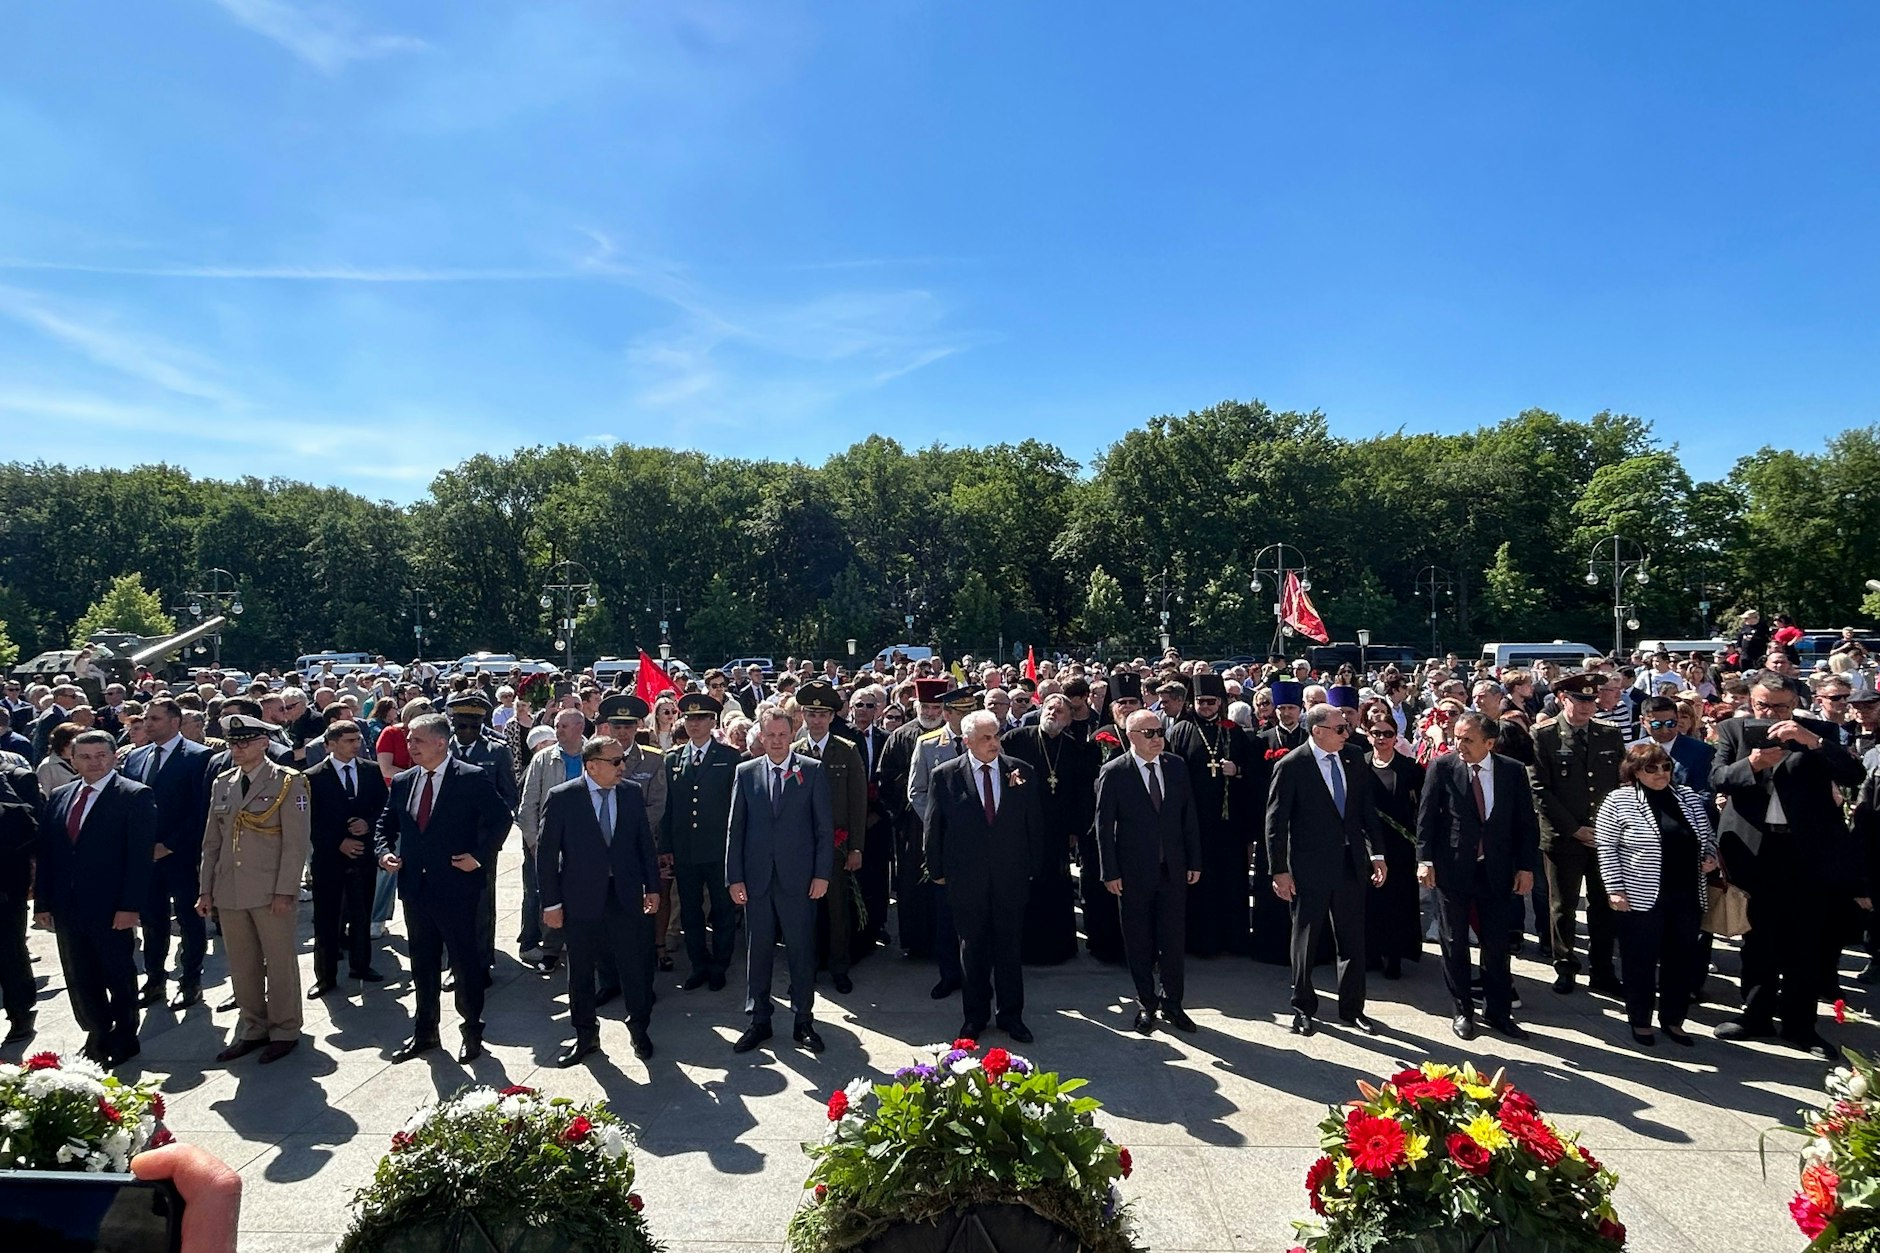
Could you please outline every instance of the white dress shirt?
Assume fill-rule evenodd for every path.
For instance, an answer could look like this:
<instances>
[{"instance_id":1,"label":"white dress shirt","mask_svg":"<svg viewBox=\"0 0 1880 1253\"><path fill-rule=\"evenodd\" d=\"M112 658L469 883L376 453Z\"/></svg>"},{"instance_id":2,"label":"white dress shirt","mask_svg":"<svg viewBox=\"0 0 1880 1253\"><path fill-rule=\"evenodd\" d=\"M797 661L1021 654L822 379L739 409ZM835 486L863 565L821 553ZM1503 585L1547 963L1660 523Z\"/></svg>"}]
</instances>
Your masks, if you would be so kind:
<instances>
[{"instance_id":1,"label":"white dress shirt","mask_svg":"<svg viewBox=\"0 0 1880 1253\"><path fill-rule=\"evenodd\" d=\"M980 798L983 807L983 782L986 776L982 772L982 767L989 766L991 771L993 798L993 805L995 812L1001 807L1003 782L997 757L990 763L981 763L976 757L971 760L973 793Z\"/></svg>"},{"instance_id":2,"label":"white dress shirt","mask_svg":"<svg viewBox=\"0 0 1880 1253\"><path fill-rule=\"evenodd\" d=\"M1482 761L1474 766L1465 766L1473 772L1480 781L1483 794L1483 809L1485 815L1492 815L1494 811L1495 793L1494 775L1491 755L1484 757Z\"/></svg>"},{"instance_id":3,"label":"white dress shirt","mask_svg":"<svg viewBox=\"0 0 1880 1253\"><path fill-rule=\"evenodd\" d=\"M438 765L432 772L432 808L434 813L447 773L448 757L445 762ZM423 795L425 781L421 766L420 773L411 791L408 812L415 819L419 813Z\"/></svg>"}]
</instances>

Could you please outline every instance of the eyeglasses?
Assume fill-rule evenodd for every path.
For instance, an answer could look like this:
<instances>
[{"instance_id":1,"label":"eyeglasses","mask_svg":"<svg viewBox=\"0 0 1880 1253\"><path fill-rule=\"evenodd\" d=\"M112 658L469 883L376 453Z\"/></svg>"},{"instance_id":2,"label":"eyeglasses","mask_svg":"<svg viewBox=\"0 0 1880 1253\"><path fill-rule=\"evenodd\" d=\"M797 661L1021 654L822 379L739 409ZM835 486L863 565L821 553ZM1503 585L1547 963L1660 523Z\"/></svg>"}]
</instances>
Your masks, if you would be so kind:
<instances>
[{"instance_id":1,"label":"eyeglasses","mask_svg":"<svg viewBox=\"0 0 1880 1253\"><path fill-rule=\"evenodd\" d=\"M1647 721L1647 726L1651 729L1655 730L1675 728L1678 724L1675 719L1651 719Z\"/></svg>"},{"instance_id":2,"label":"eyeglasses","mask_svg":"<svg viewBox=\"0 0 1880 1253\"><path fill-rule=\"evenodd\" d=\"M1329 732L1342 736L1348 736L1351 731L1350 727L1344 725L1324 726L1323 728Z\"/></svg>"},{"instance_id":3,"label":"eyeglasses","mask_svg":"<svg viewBox=\"0 0 1880 1253\"><path fill-rule=\"evenodd\" d=\"M1671 765L1667 762L1657 762L1638 767L1638 772L1644 774L1652 774L1671 771Z\"/></svg>"},{"instance_id":4,"label":"eyeglasses","mask_svg":"<svg viewBox=\"0 0 1880 1253\"><path fill-rule=\"evenodd\" d=\"M1133 730L1129 733L1143 736L1144 738L1151 739L1160 738L1164 736L1164 728L1156 727L1142 728Z\"/></svg>"},{"instance_id":5,"label":"eyeglasses","mask_svg":"<svg viewBox=\"0 0 1880 1253\"><path fill-rule=\"evenodd\" d=\"M625 759L624 755L611 757L605 756L600 756L593 759L604 764L613 765L622 765Z\"/></svg>"}]
</instances>

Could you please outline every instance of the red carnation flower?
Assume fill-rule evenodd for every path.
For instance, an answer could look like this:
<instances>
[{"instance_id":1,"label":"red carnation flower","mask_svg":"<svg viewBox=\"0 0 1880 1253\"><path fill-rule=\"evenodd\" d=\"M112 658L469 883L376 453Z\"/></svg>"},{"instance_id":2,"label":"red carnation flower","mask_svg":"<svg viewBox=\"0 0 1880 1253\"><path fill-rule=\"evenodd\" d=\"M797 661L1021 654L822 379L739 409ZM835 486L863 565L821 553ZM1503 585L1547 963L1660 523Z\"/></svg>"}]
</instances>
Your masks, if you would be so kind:
<instances>
[{"instance_id":1,"label":"red carnation flower","mask_svg":"<svg viewBox=\"0 0 1880 1253\"><path fill-rule=\"evenodd\" d=\"M1133 1159L1128 1148L1119 1146L1118 1159L1122 1177L1126 1179L1130 1177L1133 1171Z\"/></svg>"},{"instance_id":2,"label":"red carnation flower","mask_svg":"<svg viewBox=\"0 0 1880 1253\"><path fill-rule=\"evenodd\" d=\"M983 1070L995 1081L1010 1069L1011 1062L1009 1053L1002 1048L994 1047L988 1051L982 1061Z\"/></svg>"},{"instance_id":3,"label":"red carnation flower","mask_svg":"<svg viewBox=\"0 0 1880 1253\"><path fill-rule=\"evenodd\" d=\"M1310 1206L1314 1212L1321 1215L1326 1212L1320 1193L1324 1184L1334 1176L1336 1169L1336 1164L1330 1156L1320 1156L1309 1169L1305 1181Z\"/></svg>"},{"instance_id":4,"label":"red carnation flower","mask_svg":"<svg viewBox=\"0 0 1880 1253\"><path fill-rule=\"evenodd\" d=\"M510 1085L500 1090L499 1096L508 1097L522 1095L536 1095L536 1090L530 1087L519 1085Z\"/></svg>"},{"instance_id":5,"label":"red carnation flower","mask_svg":"<svg viewBox=\"0 0 1880 1253\"><path fill-rule=\"evenodd\" d=\"M161 1148L175 1142L175 1137L167 1128L159 1127L153 1134L148 1146L151 1149Z\"/></svg>"},{"instance_id":6,"label":"red carnation flower","mask_svg":"<svg viewBox=\"0 0 1880 1253\"><path fill-rule=\"evenodd\" d=\"M1844 1025L1847 1020L1847 1006L1844 999L1836 999L1833 1004L1833 1011L1835 1022Z\"/></svg>"},{"instance_id":7,"label":"red carnation flower","mask_svg":"<svg viewBox=\"0 0 1880 1253\"><path fill-rule=\"evenodd\" d=\"M826 1198L828 1191L826 1185L819 1183L815 1185L814 1193L815 1198L818 1202L822 1201Z\"/></svg>"},{"instance_id":8,"label":"red carnation flower","mask_svg":"<svg viewBox=\"0 0 1880 1253\"><path fill-rule=\"evenodd\" d=\"M1096 743L1110 747L1120 747L1120 740L1111 732L1107 730L1097 731L1093 738Z\"/></svg>"},{"instance_id":9,"label":"red carnation flower","mask_svg":"<svg viewBox=\"0 0 1880 1253\"><path fill-rule=\"evenodd\" d=\"M1449 1158L1469 1174L1481 1176L1488 1172L1491 1161L1490 1152L1472 1138L1460 1133L1452 1133L1447 1137L1446 1146Z\"/></svg>"},{"instance_id":10,"label":"red carnation flower","mask_svg":"<svg viewBox=\"0 0 1880 1253\"><path fill-rule=\"evenodd\" d=\"M564 1132L562 1138L567 1143L572 1144L577 1143L588 1136L594 1127L591 1121L584 1115L576 1115Z\"/></svg>"},{"instance_id":11,"label":"red carnation flower","mask_svg":"<svg viewBox=\"0 0 1880 1253\"><path fill-rule=\"evenodd\" d=\"M977 1050L977 1044L975 1040L968 1038L958 1038L953 1041L952 1045L953 1049L971 1052Z\"/></svg>"},{"instance_id":12,"label":"red carnation flower","mask_svg":"<svg viewBox=\"0 0 1880 1253\"><path fill-rule=\"evenodd\" d=\"M412 1134L404 1131L394 1133L391 1139L392 1151L397 1152L404 1151L412 1145L414 1138Z\"/></svg>"},{"instance_id":13,"label":"red carnation flower","mask_svg":"<svg viewBox=\"0 0 1880 1253\"><path fill-rule=\"evenodd\" d=\"M628 1205L637 1213L643 1211L644 1207L644 1202L638 1193L629 1193L627 1200Z\"/></svg>"},{"instance_id":14,"label":"red carnation flower","mask_svg":"<svg viewBox=\"0 0 1880 1253\"><path fill-rule=\"evenodd\" d=\"M1831 1216L1824 1212L1805 1195L1798 1193L1792 1200L1789 1207L1792 1216L1802 1234L1811 1239L1819 1235L1827 1226Z\"/></svg>"},{"instance_id":15,"label":"red carnation flower","mask_svg":"<svg viewBox=\"0 0 1880 1253\"><path fill-rule=\"evenodd\" d=\"M1424 1077L1421 1071L1413 1068L1409 1068L1396 1073L1389 1077L1388 1083L1401 1089L1407 1086L1424 1083Z\"/></svg>"},{"instance_id":16,"label":"red carnation flower","mask_svg":"<svg viewBox=\"0 0 1880 1253\"><path fill-rule=\"evenodd\" d=\"M98 1112L110 1123L115 1125L122 1123L122 1113L104 1097L99 1097L97 1103Z\"/></svg>"},{"instance_id":17,"label":"red carnation flower","mask_svg":"<svg viewBox=\"0 0 1880 1253\"><path fill-rule=\"evenodd\" d=\"M56 1052L39 1052L28 1058L24 1064L24 1069L29 1072L47 1069L60 1069L60 1057Z\"/></svg>"},{"instance_id":18,"label":"red carnation flower","mask_svg":"<svg viewBox=\"0 0 1880 1253\"><path fill-rule=\"evenodd\" d=\"M1365 1116L1353 1120L1347 1127L1347 1150L1357 1168L1378 1176L1387 1175L1404 1160L1406 1136L1403 1126L1394 1119Z\"/></svg>"},{"instance_id":19,"label":"red carnation flower","mask_svg":"<svg viewBox=\"0 0 1880 1253\"><path fill-rule=\"evenodd\" d=\"M839 1121L849 1110L849 1100L845 1091L837 1090L829 1099L827 1105L827 1115L829 1121Z\"/></svg>"},{"instance_id":20,"label":"red carnation flower","mask_svg":"<svg viewBox=\"0 0 1880 1253\"><path fill-rule=\"evenodd\" d=\"M1613 1219L1602 1218L1596 1231L1597 1235L1601 1238L1622 1246L1626 1239L1626 1230L1623 1224Z\"/></svg>"},{"instance_id":21,"label":"red carnation flower","mask_svg":"<svg viewBox=\"0 0 1880 1253\"><path fill-rule=\"evenodd\" d=\"M166 1116L166 1105L161 1093L153 1093L151 1097L151 1111L154 1117L160 1120Z\"/></svg>"},{"instance_id":22,"label":"red carnation flower","mask_svg":"<svg viewBox=\"0 0 1880 1253\"><path fill-rule=\"evenodd\" d=\"M849 834L846 828L837 826L834 830L834 845L839 848L844 846L848 842Z\"/></svg>"}]
</instances>

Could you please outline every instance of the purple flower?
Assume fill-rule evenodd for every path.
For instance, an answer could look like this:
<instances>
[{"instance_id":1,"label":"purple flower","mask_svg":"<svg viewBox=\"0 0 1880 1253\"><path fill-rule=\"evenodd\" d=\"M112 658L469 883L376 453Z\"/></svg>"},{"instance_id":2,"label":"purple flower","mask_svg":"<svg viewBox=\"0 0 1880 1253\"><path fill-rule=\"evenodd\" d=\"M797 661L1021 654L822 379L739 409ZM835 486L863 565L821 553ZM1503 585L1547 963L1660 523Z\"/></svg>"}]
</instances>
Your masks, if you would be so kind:
<instances>
[{"instance_id":1,"label":"purple flower","mask_svg":"<svg viewBox=\"0 0 1880 1253\"><path fill-rule=\"evenodd\" d=\"M912 1069L914 1074L923 1081L928 1081L934 1079L938 1072L934 1066L925 1063L915 1065Z\"/></svg>"},{"instance_id":2,"label":"purple flower","mask_svg":"<svg viewBox=\"0 0 1880 1253\"><path fill-rule=\"evenodd\" d=\"M954 1063L972 1055L965 1050L955 1049L946 1054L941 1060L941 1066L945 1068L951 1068Z\"/></svg>"},{"instance_id":3,"label":"purple flower","mask_svg":"<svg viewBox=\"0 0 1880 1253\"><path fill-rule=\"evenodd\" d=\"M910 1066L897 1069L893 1076L895 1082L904 1084L919 1077L915 1068Z\"/></svg>"},{"instance_id":4,"label":"purple flower","mask_svg":"<svg viewBox=\"0 0 1880 1253\"><path fill-rule=\"evenodd\" d=\"M1012 1072L1022 1075L1031 1073L1032 1068L1030 1063L1025 1058L1015 1055L1011 1055L1009 1068Z\"/></svg>"}]
</instances>

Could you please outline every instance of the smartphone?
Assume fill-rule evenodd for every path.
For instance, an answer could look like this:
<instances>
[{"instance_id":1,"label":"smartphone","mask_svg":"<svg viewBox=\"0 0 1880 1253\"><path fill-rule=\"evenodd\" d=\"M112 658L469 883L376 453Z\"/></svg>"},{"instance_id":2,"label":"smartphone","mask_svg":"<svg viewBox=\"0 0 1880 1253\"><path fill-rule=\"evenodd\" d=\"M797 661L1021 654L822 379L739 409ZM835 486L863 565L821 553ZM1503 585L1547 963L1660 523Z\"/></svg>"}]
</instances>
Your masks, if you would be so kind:
<instances>
[{"instance_id":1,"label":"smartphone","mask_svg":"<svg viewBox=\"0 0 1880 1253\"><path fill-rule=\"evenodd\" d=\"M54 1253L180 1253L183 1200L169 1181L139 1181L130 1176L52 1171L0 1171L0 1249Z\"/></svg>"}]
</instances>

